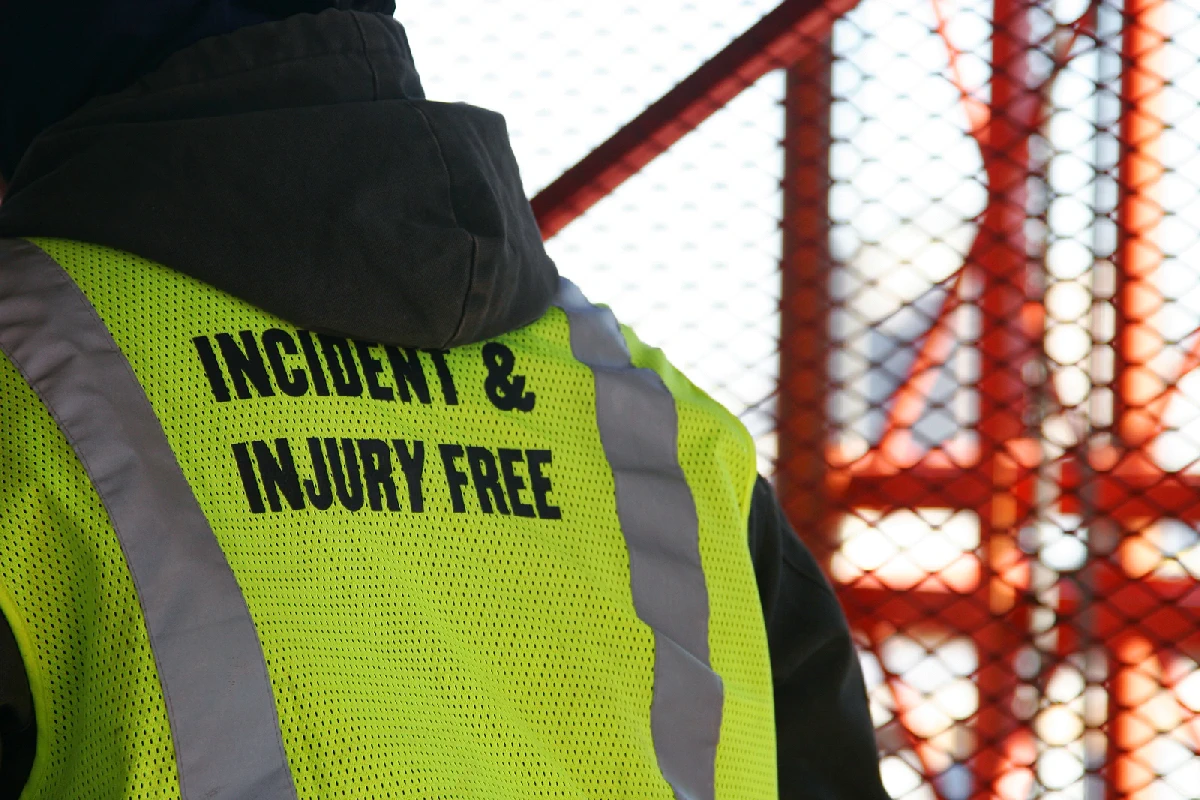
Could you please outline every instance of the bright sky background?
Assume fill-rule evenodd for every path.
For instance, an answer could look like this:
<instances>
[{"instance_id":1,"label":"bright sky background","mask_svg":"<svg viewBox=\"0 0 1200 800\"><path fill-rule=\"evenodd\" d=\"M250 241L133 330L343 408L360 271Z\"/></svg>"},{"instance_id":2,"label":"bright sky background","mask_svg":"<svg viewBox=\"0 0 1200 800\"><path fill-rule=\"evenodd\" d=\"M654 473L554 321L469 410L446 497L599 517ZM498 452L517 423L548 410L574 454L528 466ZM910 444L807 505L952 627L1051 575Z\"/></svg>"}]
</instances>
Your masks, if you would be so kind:
<instances>
[{"instance_id":1,"label":"bright sky background","mask_svg":"<svg viewBox=\"0 0 1200 800\"><path fill-rule=\"evenodd\" d=\"M595 301L606 303L647 342L659 347L699 385L740 416L759 440L762 469L769 473L774 448L771 394L776 373L779 233L782 115L782 75L773 72L549 242L547 248L562 272ZM600 3L577 0L455 0L451 2L402 3L398 17L405 25L429 99L468 102L504 113L529 196L558 176L775 6L775 1Z\"/></svg>"}]
</instances>

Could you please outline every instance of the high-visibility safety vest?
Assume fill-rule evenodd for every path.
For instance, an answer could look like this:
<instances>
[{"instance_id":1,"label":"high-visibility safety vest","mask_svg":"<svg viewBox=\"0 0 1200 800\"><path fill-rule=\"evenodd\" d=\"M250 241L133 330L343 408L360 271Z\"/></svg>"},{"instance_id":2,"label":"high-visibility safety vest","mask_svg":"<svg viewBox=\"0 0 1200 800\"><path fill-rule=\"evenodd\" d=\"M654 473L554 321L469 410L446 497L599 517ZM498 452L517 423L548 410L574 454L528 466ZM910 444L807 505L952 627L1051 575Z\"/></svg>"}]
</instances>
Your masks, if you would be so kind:
<instances>
[{"instance_id":1,"label":"high-visibility safety vest","mask_svg":"<svg viewBox=\"0 0 1200 800\"><path fill-rule=\"evenodd\" d=\"M755 467L753 444L743 426L565 280L555 305L539 321L500 338L447 351L420 351L310 333L187 276L126 253L63 240L0 241L0 602L27 663L38 723L37 755L25 798L158 798L280 800L287 798L768 798L777 795L770 666L746 531Z\"/></svg>"}]
</instances>

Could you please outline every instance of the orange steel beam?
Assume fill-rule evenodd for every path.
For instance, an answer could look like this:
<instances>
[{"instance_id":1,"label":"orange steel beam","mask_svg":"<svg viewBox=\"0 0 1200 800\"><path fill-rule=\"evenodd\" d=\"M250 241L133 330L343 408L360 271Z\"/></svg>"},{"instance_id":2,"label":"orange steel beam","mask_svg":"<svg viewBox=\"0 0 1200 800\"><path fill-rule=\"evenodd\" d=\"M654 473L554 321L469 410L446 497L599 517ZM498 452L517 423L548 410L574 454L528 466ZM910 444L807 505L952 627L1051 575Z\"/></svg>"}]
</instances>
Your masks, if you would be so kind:
<instances>
[{"instance_id":1,"label":"orange steel beam","mask_svg":"<svg viewBox=\"0 0 1200 800\"><path fill-rule=\"evenodd\" d=\"M1145 748L1159 733L1142 712L1162 687L1154 645L1150 640L1129 630L1113 646L1113 673L1110 682L1109 740L1110 758L1109 790L1114 793L1112 797L1133 800L1150 800L1146 792L1157 777L1151 765L1146 763Z\"/></svg>"},{"instance_id":2,"label":"orange steel beam","mask_svg":"<svg viewBox=\"0 0 1200 800\"><path fill-rule=\"evenodd\" d=\"M829 242L830 130L832 49L828 40L798 60L786 73L783 192L778 400L777 415L778 441L775 486L788 519L822 564L827 565L835 548L828 499L825 489L826 463L829 333L829 278L833 268Z\"/></svg>"},{"instance_id":3,"label":"orange steel beam","mask_svg":"<svg viewBox=\"0 0 1200 800\"><path fill-rule=\"evenodd\" d=\"M1012 643L1012 626L1006 621L1001 623L987 611L986 588L965 592L918 590L899 591L885 586L859 586L856 582L838 586L838 593L846 608L846 614L852 628L862 631L872 638L878 638L879 626L887 626L896 631L927 624L953 631L973 638L979 632L997 640Z\"/></svg>"},{"instance_id":4,"label":"orange steel beam","mask_svg":"<svg viewBox=\"0 0 1200 800\"><path fill-rule=\"evenodd\" d=\"M934 454L900 471L887 463L833 469L826 481L832 504L840 508L868 508L891 510L924 506L976 511L990 494L992 488L972 464L952 464ZM1192 523L1200 523L1200 474L1165 471L1140 453L1133 453L1118 461L1105 464L1102 472L1093 464L1089 471L1089 503L1093 513L1127 526L1142 524L1147 519L1169 518ZM1067 457L1057 464L1059 484L1059 511L1078 514L1082 506L1078 494L1081 477L1080 464ZM1016 471L1012 484L1011 498L1020 510L1032 503L1033 469L1021 468Z\"/></svg>"},{"instance_id":5,"label":"orange steel beam","mask_svg":"<svg viewBox=\"0 0 1200 800\"><path fill-rule=\"evenodd\" d=\"M1117 220L1121 238L1115 260L1120 281L1117 296L1117 433L1124 446L1145 450L1157 432L1153 400L1164 392L1164 384L1149 364L1164 348L1164 340L1151 321L1164 300L1153 280L1163 258L1154 236L1164 214L1156 194L1164 169L1158 149L1164 128L1160 106L1165 85L1163 66L1166 39L1164 0L1126 0L1122 41L1122 105ZM1146 725L1139 708L1147 699L1148 679L1145 673L1153 646L1130 626L1115 647L1115 674L1111 684L1108 758L1110 782L1116 798L1138 798L1154 775L1137 753L1146 739ZM1130 505L1147 507L1151 520L1164 512L1144 495L1130 498ZM1142 473L1149 457L1138 452Z\"/></svg>"},{"instance_id":6,"label":"orange steel beam","mask_svg":"<svg viewBox=\"0 0 1200 800\"><path fill-rule=\"evenodd\" d=\"M834 21L857 4L857 0L786 0L767 15L539 193L531 202L544 239L550 238L642 168L769 71L790 66L825 41Z\"/></svg>"},{"instance_id":7,"label":"orange steel beam","mask_svg":"<svg viewBox=\"0 0 1200 800\"><path fill-rule=\"evenodd\" d=\"M1104 562L1086 568L1105 601L1085 607L1086 597L1077 581L1065 581L1061 584L1060 615L1071 620L1085 610L1090 617L1090 633L1096 641L1114 648L1133 626L1160 648L1172 647L1193 657L1200 653L1200 582L1190 578L1131 577L1114 565ZM961 590L952 589L947 582L926 581L921 588L905 588L889 585L885 578L871 575L840 584L838 590L852 627L872 635L881 624L899 631L923 624L931 624L972 637L982 632L1014 645L1015 640L1003 640L1003 635L1013 633L1023 618L1019 613L1002 622L988 612L986 587ZM1079 632L1066 631L1060 646L1064 654L1076 649L1081 638Z\"/></svg>"},{"instance_id":8,"label":"orange steel beam","mask_svg":"<svg viewBox=\"0 0 1200 800\"><path fill-rule=\"evenodd\" d=\"M1026 281L1029 266L1024 232L1028 214L1027 184L1031 171L1029 145L1034 117L1042 101L1029 73L1029 53L1034 45L1028 17L1032 10L1024 0L994 0L990 107L985 136L977 137L988 182L988 200L969 258L981 268L983 285L979 303L982 314L980 341L979 424L981 466L990 482L990 493L979 510L985 575L990 591L989 602L993 614L1008 614L1020 606L1022 593L1006 579L1026 560L1018 544L1018 532L1027 519L1012 493L1022 471L1004 451L1006 443L1024 436L1028 392L1021 372L1037 351L1021 322L1027 295ZM1010 797L1013 789L1006 780L1010 765L1006 749L1023 726L1013 713L1012 702L1018 682L1011 650L989 652L993 660L981 668L977 677L981 709L975 726L980 738L976 763L978 780L971 796L975 800Z\"/></svg>"},{"instance_id":9,"label":"orange steel beam","mask_svg":"<svg viewBox=\"0 0 1200 800\"><path fill-rule=\"evenodd\" d=\"M930 394L936 384L939 369L944 365L957 342L953 322L955 313L961 305L961 286L965 265L952 276L948 283L945 296L936 316L923 336L915 358L902 385L893 393L885 430L877 448L882 457L896 464L909 464L916 460L921 444L913 440L911 430L927 407Z\"/></svg>"},{"instance_id":10,"label":"orange steel beam","mask_svg":"<svg viewBox=\"0 0 1200 800\"><path fill-rule=\"evenodd\" d=\"M1173 648L1192 657L1200 654L1200 583L1192 578L1158 577L1142 574L1133 577L1118 565L1099 559L1085 568L1082 576L1094 584L1088 592L1076 581L1065 581L1060 585L1059 614L1060 649L1062 654L1077 652L1084 637L1103 645L1111 652L1117 651L1127 635L1133 632L1148 639L1159 649ZM1102 597L1104 602L1095 602L1094 596ZM1154 560L1161 560L1161 554L1156 554Z\"/></svg>"},{"instance_id":11,"label":"orange steel beam","mask_svg":"<svg viewBox=\"0 0 1200 800\"><path fill-rule=\"evenodd\" d=\"M1115 258L1121 284L1116 299L1118 315L1117 359L1118 365L1117 431L1123 443L1134 448L1148 444L1155 433L1155 420L1146 406L1164 391L1164 379L1157 377L1149 362L1163 350L1164 340L1151 321L1164 299L1153 279L1163 257L1154 236L1164 214L1157 197L1158 184L1165 171L1158 151L1164 128L1160 106L1165 85L1163 70L1166 36L1163 29L1165 0L1126 0L1122 46L1123 71L1121 89L1122 116L1120 126L1121 157L1118 168L1119 180L1117 218L1121 238Z\"/></svg>"},{"instance_id":12,"label":"orange steel beam","mask_svg":"<svg viewBox=\"0 0 1200 800\"><path fill-rule=\"evenodd\" d=\"M960 96L960 100L968 122L970 132L977 140L986 127L990 111L988 106L973 93L965 81L961 67L961 52L949 36L949 21L944 6L945 0L931 0L936 21L936 31L941 39L947 54L950 79Z\"/></svg>"}]
</instances>

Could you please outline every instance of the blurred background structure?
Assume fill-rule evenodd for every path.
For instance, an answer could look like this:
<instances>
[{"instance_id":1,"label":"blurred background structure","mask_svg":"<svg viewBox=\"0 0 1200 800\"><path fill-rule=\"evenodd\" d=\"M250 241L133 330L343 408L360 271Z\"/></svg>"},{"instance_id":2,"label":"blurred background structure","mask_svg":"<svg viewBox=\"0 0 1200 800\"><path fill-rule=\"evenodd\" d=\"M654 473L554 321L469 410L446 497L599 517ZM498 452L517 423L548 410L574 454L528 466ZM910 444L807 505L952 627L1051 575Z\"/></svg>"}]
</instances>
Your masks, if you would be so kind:
<instances>
[{"instance_id":1,"label":"blurred background structure","mask_svg":"<svg viewBox=\"0 0 1200 800\"><path fill-rule=\"evenodd\" d=\"M1200 0L715 0L594 3L587 0L432 0L400 6L430 98L473 102L505 113L542 230L561 269L741 417L758 440L761 470L773 479L794 526L829 570L862 648L888 788L896 799L1196 800L1200 793Z\"/></svg>"}]
</instances>

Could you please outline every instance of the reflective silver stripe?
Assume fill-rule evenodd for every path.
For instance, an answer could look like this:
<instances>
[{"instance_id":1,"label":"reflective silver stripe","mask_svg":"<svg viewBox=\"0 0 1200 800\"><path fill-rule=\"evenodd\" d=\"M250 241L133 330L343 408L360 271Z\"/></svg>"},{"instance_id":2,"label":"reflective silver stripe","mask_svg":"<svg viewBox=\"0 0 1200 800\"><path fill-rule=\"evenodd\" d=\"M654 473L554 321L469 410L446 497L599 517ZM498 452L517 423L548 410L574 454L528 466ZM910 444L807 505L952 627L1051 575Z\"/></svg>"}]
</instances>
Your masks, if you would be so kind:
<instances>
[{"instance_id":1,"label":"reflective silver stripe","mask_svg":"<svg viewBox=\"0 0 1200 800\"><path fill-rule=\"evenodd\" d=\"M23 240L0 240L0 348L35 390L77 454L105 506L124 553L143 612L166 703L183 797L187 800L294 800L296 795L282 741L274 699L259 640L240 588L175 458L153 410L131 368L87 298L64 271L39 248Z\"/></svg>"},{"instance_id":2,"label":"reflective silver stripe","mask_svg":"<svg viewBox=\"0 0 1200 800\"><path fill-rule=\"evenodd\" d=\"M573 355L594 372L597 423L605 454L613 472L617 512L629 555L632 597L638 617L653 630L655 639L654 691L651 707L651 730L660 770L680 800L712 800L715 792L715 762L722 718L723 684L710 665L708 640L709 602L699 549L699 527L695 503L678 460L678 420L674 399L655 371L634 367L616 320L608 309L591 305L576 286L562 278L555 304L567 314Z\"/></svg>"}]
</instances>

